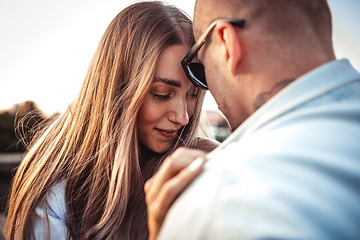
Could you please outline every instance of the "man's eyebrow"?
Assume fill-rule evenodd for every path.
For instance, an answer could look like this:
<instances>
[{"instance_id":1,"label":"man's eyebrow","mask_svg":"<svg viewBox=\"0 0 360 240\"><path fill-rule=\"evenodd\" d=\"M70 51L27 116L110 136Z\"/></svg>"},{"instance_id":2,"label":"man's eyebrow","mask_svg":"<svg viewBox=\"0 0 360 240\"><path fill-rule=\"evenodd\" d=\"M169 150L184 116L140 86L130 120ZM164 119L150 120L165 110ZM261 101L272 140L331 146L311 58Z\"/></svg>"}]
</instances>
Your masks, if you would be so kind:
<instances>
[{"instance_id":1,"label":"man's eyebrow","mask_svg":"<svg viewBox=\"0 0 360 240\"><path fill-rule=\"evenodd\" d=\"M157 77L154 80L154 82L163 82L165 84L173 86L179 88L181 88L181 82L176 80L172 79Z\"/></svg>"}]
</instances>

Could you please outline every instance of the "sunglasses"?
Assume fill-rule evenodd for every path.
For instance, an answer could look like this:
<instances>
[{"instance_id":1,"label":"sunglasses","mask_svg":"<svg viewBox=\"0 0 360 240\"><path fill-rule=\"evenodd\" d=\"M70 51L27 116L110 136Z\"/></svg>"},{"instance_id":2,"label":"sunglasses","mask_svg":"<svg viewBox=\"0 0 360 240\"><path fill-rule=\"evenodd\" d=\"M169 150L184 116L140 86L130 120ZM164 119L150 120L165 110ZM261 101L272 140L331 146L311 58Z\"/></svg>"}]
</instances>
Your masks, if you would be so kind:
<instances>
[{"instance_id":1,"label":"sunglasses","mask_svg":"<svg viewBox=\"0 0 360 240\"><path fill-rule=\"evenodd\" d=\"M196 87L208 90L208 88L205 76L205 71L204 66L200 63L195 62L191 62L195 57L200 49L205 43L208 37L218 22L222 21L226 21L233 25L241 28L244 26L245 20L226 18L220 18L213 21L210 25L196 42L181 62L182 67L184 70L187 76L190 80Z\"/></svg>"}]
</instances>

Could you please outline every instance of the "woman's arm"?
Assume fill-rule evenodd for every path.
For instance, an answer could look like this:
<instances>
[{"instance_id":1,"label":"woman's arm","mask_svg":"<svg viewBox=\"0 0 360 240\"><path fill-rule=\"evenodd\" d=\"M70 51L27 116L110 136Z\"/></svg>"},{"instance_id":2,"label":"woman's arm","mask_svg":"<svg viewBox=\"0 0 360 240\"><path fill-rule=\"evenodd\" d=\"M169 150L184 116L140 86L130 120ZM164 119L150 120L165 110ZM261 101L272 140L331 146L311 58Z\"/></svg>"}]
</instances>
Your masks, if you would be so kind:
<instances>
[{"instance_id":1,"label":"woman's arm","mask_svg":"<svg viewBox=\"0 0 360 240\"><path fill-rule=\"evenodd\" d=\"M148 223L150 234L150 240L156 239L166 215L171 205L180 194L200 173L205 162L205 154L211 151L217 147L219 143L216 141L208 138L198 137L197 139L196 150L183 148L180 148L166 159L156 174L146 182L145 186L146 200L148 215Z\"/></svg>"},{"instance_id":2,"label":"woman's arm","mask_svg":"<svg viewBox=\"0 0 360 240\"><path fill-rule=\"evenodd\" d=\"M170 156L166 159L156 174L146 182L144 188L146 196L146 200L148 215L148 224L150 233L149 240L155 240L159 232L169 208L182 191L199 175L205 162L205 156L206 152L198 150L183 148L179 148Z\"/></svg>"}]
</instances>

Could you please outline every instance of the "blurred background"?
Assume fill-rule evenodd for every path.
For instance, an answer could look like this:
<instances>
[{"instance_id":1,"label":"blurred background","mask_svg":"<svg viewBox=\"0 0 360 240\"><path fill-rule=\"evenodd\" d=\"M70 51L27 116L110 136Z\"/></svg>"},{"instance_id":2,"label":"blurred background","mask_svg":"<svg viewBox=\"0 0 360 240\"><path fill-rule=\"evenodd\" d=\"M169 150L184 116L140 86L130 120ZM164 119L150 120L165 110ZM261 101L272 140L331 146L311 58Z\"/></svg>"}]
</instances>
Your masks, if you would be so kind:
<instances>
[{"instance_id":1,"label":"blurred background","mask_svg":"<svg viewBox=\"0 0 360 240\"><path fill-rule=\"evenodd\" d=\"M15 0L9 1L1 0L0 11L0 213L4 211L9 183L12 169L18 165L22 158L23 147L15 133L15 114L22 116L30 111L37 109L24 121L25 131L40 122L56 116L56 114L63 112L75 97L79 90L91 59L101 37L111 20L125 7L137 1L123 0L64 0L60 1L50 0ZM328 0L333 17L333 39L337 58L348 58L358 71L360 70L360 0ZM217 106L209 91L205 97L204 108L213 135L220 141L224 140L230 132L226 123L217 109ZM192 19L195 0L168 0L167 3L177 6L188 14Z\"/></svg>"},{"instance_id":2,"label":"blurred background","mask_svg":"<svg viewBox=\"0 0 360 240\"><path fill-rule=\"evenodd\" d=\"M110 22L121 10L135 1L127 0L64 0L60 1L38 0L17 0L9 1L1 0L0 18L0 110L8 109L19 103L30 100L34 102L48 117L57 112L63 112L75 97L79 90L89 64L101 37ZM360 14L360 0L328 0L333 16L333 22L334 28L333 35L336 57L341 58L348 58L356 68L360 70ZM192 18L195 0L168 0L167 3L177 6L184 11ZM208 92L204 105L204 110L217 110L217 105Z\"/></svg>"}]
</instances>

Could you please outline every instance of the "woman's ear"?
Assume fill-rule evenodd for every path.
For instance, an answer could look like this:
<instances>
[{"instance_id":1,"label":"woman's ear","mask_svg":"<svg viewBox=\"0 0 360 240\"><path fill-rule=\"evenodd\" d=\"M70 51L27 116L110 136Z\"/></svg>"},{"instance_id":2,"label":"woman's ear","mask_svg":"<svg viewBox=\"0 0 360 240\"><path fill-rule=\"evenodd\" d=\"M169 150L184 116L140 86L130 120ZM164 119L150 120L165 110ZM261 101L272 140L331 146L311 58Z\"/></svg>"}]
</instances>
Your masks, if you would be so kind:
<instances>
[{"instance_id":1,"label":"woman's ear","mask_svg":"<svg viewBox=\"0 0 360 240\"><path fill-rule=\"evenodd\" d=\"M239 63L242 57L242 49L240 39L237 33L237 28L228 22L224 21L220 21L216 26L213 33L217 36L220 46L221 52L219 57L223 58L226 62L227 68L231 75L236 75L238 63Z\"/></svg>"}]
</instances>

